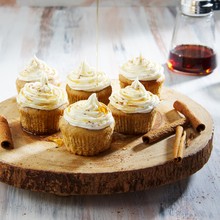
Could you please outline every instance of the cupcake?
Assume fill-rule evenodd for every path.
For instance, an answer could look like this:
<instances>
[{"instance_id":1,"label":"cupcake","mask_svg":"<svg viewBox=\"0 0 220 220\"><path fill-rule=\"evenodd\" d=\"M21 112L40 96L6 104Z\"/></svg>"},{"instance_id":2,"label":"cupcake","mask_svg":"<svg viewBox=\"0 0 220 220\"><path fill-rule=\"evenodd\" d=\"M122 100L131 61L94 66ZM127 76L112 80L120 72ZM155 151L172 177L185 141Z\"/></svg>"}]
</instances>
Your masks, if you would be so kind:
<instances>
[{"instance_id":1,"label":"cupcake","mask_svg":"<svg viewBox=\"0 0 220 220\"><path fill-rule=\"evenodd\" d=\"M21 88L23 88L26 83L35 82L40 81L41 79L42 72L46 73L47 76L50 83L57 86L61 85L59 80L58 75L55 69L50 67L43 61L34 56L34 57L30 62L28 66L22 71L19 74L16 81L16 86L18 93L20 92Z\"/></svg>"},{"instance_id":2,"label":"cupcake","mask_svg":"<svg viewBox=\"0 0 220 220\"><path fill-rule=\"evenodd\" d=\"M113 116L115 120L115 131L120 133L133 135L138 134L147 133L151 128L153 124L155 118L156 112L156 106L159 102L158 96L153 94L145 89L145 87L136 79L131 85L121 89L110 96L110 102L108 106L112 112Z\"/></svg>"},{"instance_id":3,"label":"cupcake","mask_svg":"<svg viewBox=\"0 0 220 220\"><path fill-rule=\"evenodd\" d=\"M111 141L114 128L114 119L108 107L104 104L98 101L95 92L86 100L81 100L72 104L65 109L64 114L60 121L60 129L63 136L63 140L67 150L72 153L80 155L88 156L92 156L110 148Z\"/></svg>"},{"instance_id":4,"label":"cupcake","mask_svg":"<svg viewBox=\"0 0 220 220\"><path fill-rule=\"evenodd\" d=\"M78 68L67 76L67 81L66 90L68 95L69 103L71 104L80 100L85 100L89 98L91 94L96 93L97 97L100 102L102 102L107 105L109 102L109 95L110 97L112 91L110 79L107 77L105 73L99 71L97 72L87 64L83 61Z\"/></svg>"},{"instance_id":5,"label":"cupcake","mask_svg":"<svg viewBox=\"0 0 220 220\"><path fill-rule=\"evenodd\" d=\"M44 73L40 82L26 83L19 93L17 97L17 101L20 115L20 122L23 130L29 133L36 135L45 135L54 133L59 130L59 119L68 103L67 96L65 90L59 87L53 85L49 83L45 74Z\"/></svg>"},{"instance_id":6,"label":"cupcake","mask_svg":"<svg viewBox=\"0 0 220 220\"><path fill-rule=\"evenodd\" d=\"M120 86L123 88L129 85L138 77L138 78L142 84L143 84L147 91L149 91L156 95L160 96L161 89L165 79L164 73L164 68L159 64L155 62L148 60L144 59L140 54L140 56L130 60L126 63L121 66L119 76Z\"/></svg>"}]
</instances>

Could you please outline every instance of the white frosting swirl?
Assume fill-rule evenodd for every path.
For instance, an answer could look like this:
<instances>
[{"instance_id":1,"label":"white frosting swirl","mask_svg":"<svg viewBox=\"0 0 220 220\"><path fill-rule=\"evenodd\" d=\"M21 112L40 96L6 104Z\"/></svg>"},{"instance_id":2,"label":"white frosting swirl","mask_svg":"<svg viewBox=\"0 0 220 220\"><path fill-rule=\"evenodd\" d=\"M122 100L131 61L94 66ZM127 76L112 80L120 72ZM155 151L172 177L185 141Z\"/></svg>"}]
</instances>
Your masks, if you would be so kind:
<instances>
[{"instance_id":1,"label":"white frosting swirl","mask_svg":"<svg viewBox=\"0 0 220 220\"><path fill-rule=\"evenodd\" d=\"M99 130L105 128L115 122L111 112L108 107L104 104L98 101L95 93L94 93L87 99L89 100L81 100L77 102L72 104L65 109L63 118L70 124L74 126L80 127L92 130Z\"/></svg>"},{"instance_id":2,"label":"white frosting swirl","mask_svg":"<svg viewBox=\"0 0 220 220\"><path fill-rule=\"evenodd\" d=\"M36 109L45 110L52 110L57 108L63 105L68 103L67 99L67 95L64 89L53 85L48 83L48 81L46 75L43 75L41 82L36 82L26 83L24 87L22 88L17 97L17 103L22 107L28 107Z\"/></svg>"},{"instance_id":3,"label":"white frosting swirl","mask_svg":"<svg viewBox=\"0 0 220 220\"><path fill-rule=\"evenodd\" d=\"M159 64L155 62L145 59L140 55L140 56L130 60L126 63L121 66L120 70L120 74L124 76L126 78L131 80L135 80L138 77L139 80L147 81L156 80L162 76L164 71L164 68Z\"/></svg>"},{"instance_id":4,"label":"white frosting swirl","mask_svg":"<svg viewBox=\"0 0 220 220\"><path fill-rule=\"evenodd\" d=\"M67 77L67 83L69 86L71 88L75 90L80 90L92 92L95 91L99 91L109 86L111 82L110 83L110 79L106 76L106 74L102 72L97 72L87 64L84 62L82 62L78 68L78 69L70 73Z\"/></svg>"},{"instance_id":5,"label":"white frosting swirl","mask_svg":"<svg viewBox=\"0 0 220 220\"><path fill-rule=\"evenodd\" d=\"M145 89L143 85L136 79L131 85L121 89L110 96L110 104L116 108L117 109L122 111L126 113L148 113L152 111L159 102L159 100L158 96L153 94Z\"/></svg>"},{"instance_id":6,"label":"white frosting swirl","mask_svg":"<svg viewBox=\"0 0 220 220\"><path fill-rule=\"evenodd\" d=\"M59 80L57 72L54 68L49 67L45 62L39 59L35 56L32 59L29 64L24 70L19 73L18 78L20 80L28 82L32 82L39 81L41 80L42 72L47 74L48 79L57 81L57 85Z\"/></svg>"}]
</instances>

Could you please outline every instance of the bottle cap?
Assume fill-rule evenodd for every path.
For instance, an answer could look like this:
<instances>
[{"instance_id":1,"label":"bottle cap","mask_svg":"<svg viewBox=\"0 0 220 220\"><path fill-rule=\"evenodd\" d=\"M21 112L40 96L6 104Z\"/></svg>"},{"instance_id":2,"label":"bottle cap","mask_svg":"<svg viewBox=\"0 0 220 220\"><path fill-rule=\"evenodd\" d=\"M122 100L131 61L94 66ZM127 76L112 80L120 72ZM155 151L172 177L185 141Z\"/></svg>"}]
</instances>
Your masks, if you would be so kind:
<instances>
[{"instance_id":1,"label":"bottle cap","mask_svg":"<svg viewBox=\"0 0 220 220\"><path fill-rule=\"evenodd\" d=\"M208 14L212 12L213 10L213 3L212 5L211 0L181 0L181 9L182 13L187 15L194 16L203 16Z\"/></svg>"}]
</instances>

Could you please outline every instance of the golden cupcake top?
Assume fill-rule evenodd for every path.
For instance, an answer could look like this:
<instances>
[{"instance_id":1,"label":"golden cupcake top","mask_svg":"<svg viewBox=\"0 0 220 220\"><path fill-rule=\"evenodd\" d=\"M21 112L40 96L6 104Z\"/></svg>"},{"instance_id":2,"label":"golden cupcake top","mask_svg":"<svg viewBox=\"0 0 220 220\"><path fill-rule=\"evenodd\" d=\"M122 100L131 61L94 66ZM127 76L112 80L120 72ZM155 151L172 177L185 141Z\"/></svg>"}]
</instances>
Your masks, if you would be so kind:
<instances>
[{"instance_id":1,"label":"golden cupcake top","mask_svg":"<svg viewBox=\"0 0 220 220\"><path fill-rule=\"evenodd\" d=\"M57 84L60 84L58 83L59 81L57 71L53 68L49 66L43 61L34 56L30 62L23 71L20 72L18 76L18 79L23 81L30 82L40 81L41 79L42 72L44 72L47 76L49 80L57 80Z\"/></svg>"},{"instance_id":2,"label":"golden cupcake top","mask_svg":"<svg viewBox=\"0 0 220 220\"><path fill-rule=\"evenodd\" d=\"M64 111L64 115L63 116L64 118L70 125L85 128L91 130L99 130L105 128L113 123L114 123L114 119L110 110L106 105L98 101L95 93L94 93L87 99L89 100L81 100L68 106Z\"/></svg>"},{"instance_id":3,"label":"golden cupcake top","mask_svg":"<svg viewBox=\"0 0 220 220\"><path fill-rule=\"evenodd\" d=\"M148 113L152 111L156 106L159 102L159 100L158 96L153 94L145 89L145 87L136 79L131 85L121 89L110 96L110 104L116 108L117 109L122 111L126 113Z\"/></svg>"},{"instance_id":4,"label":"golden cupcake top","mask_svg":"<svg viewBox=\"0 0 220 220\"><path fill-rule=\"evenodd\" d=\"M77 69L71 72L67 77L67 83L69 86L71 88L75 90L80 90L92 92L90 91L99 91L109 86L111 82L104 72L96 71L87 64L84 62L82 62Z\"/></svg>"},{"instance_id":5,"label":"golden cupcake top","mask_svg":"<svg viewBox=\"0 0 220 220\"><path fill-rule=\"evenodd\" d=\"M46 74L42 74L42 77L40 82L36 82L26 83L24 87L22 88L17 97L17 103L22 107L28 107L36 109L45 110L52 110L58 108L64 104L68 103L67 99L67 95L64 89L48 83L48 80Z\"/></svg>"},{"instance_id":6,"label":"golden cupcake top","mask_svg":"<svg viewBox=\"0 0 220 220\"><path fill-rule=\"evenodd\" d=\"M152 80L156 80L162 76L164 71L164 68L160 64L144 58L140 55L141 56L132 59L122 65L120 69L120 74L127 78L127 79L134 80L138 77L139 80L148 81Z\"/></svg>"}]
</instances>

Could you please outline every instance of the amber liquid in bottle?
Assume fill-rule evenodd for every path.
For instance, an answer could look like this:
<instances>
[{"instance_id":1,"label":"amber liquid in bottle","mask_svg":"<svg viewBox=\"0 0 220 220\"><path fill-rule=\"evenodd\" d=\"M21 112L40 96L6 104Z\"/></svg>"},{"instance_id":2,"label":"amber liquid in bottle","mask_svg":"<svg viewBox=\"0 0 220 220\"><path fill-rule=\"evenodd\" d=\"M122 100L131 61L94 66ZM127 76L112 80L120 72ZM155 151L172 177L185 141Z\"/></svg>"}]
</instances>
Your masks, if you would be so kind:
<instances>
[{"instance_id":1,"label":"amber liquid in bottle","mask_svg":"<svg viewBox=\"0 0 220 220\"><path fill-rule=\"evenodd\" d=\"M217 65L216 60L216 55L214 51L210 48L205 46L197 45L179 45L172 50L170 51L168 63L167 64L169 69L191 74L196 75L206 75L210 73L215 69Z\"/></svg>"}]
</instances>

